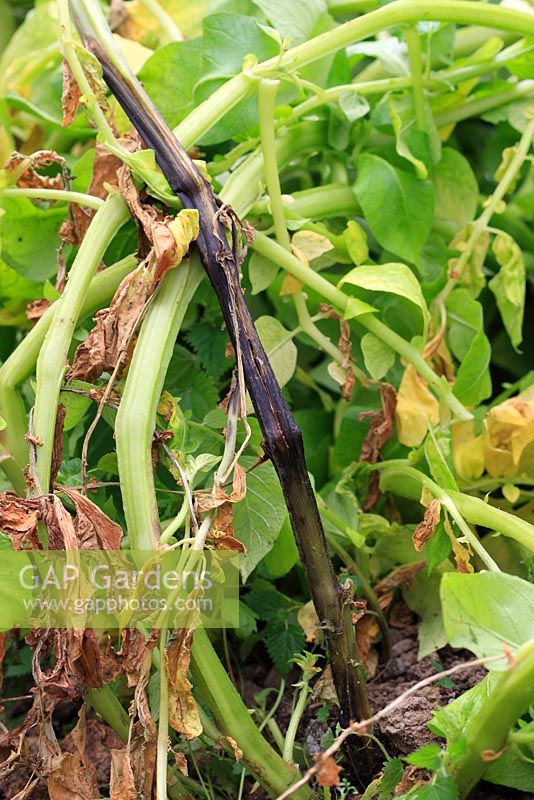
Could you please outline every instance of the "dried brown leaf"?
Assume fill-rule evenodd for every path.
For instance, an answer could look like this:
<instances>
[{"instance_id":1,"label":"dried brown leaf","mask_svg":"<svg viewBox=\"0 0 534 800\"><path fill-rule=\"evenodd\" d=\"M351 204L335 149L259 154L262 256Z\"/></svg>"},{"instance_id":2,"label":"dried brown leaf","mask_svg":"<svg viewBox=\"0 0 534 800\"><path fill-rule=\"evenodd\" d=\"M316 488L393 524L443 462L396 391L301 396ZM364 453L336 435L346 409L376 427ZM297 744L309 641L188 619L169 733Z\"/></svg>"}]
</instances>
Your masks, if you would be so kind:
<instances>
[{"instance_id":1,"label":"dried brown leaf","mask_svg":"<svg viewBox=\"0 0 534 800\"><path fill-rule=\"evenodd\" d=\"M316 776L317 783L321 786L327 787L340 786L340 773L342 769L331 756L325 759L322 753L315 754L315 761L320 763Z\"/></svg>"},{"instance_id":2,"label":"dried brown leaf","mask_svg":"<svg viewBox=\"0 0 534 800\"><path fill-rule=\"evenodd\" d=\"M65 159L53 150L40 150L28 156L17 152L13 153L5 166L5 170L8 174L12 173L12 178L16 178L16 185L20 188L64 189L66 185L67 168ZM39 170L48 168L54 164L60 166L60 172L53 176L40 174Z\"/></svg>"},{"instance_id":3,"label":"dried brown leaf","mask_svg":"<svg viewBox=\"0 0 534 800\"><path fill-rule=\"evenodd\" d=\"M378 583L374 588L378 597L389 594L390 591L403 585L409 584L416 574L425 567L426 563L424 560L403 565L395 569Z\"/></svg>"},{"instance_id":4,"label":"dried brown leaf","mask_svg":"<svg viewBox=\"0 0 534 800\"><path fill-rule=\"evenodd\" d=\"M75 527L79 549L119 550L122 537L122 528L114 522L95 504L85 496L74 490L64 487L63 491L73 502L76 512Z\"/></svg>"},{"instance_id":5,"label":"dried brown leaf","mask_svg":"<svg viewBox=\"0 0 534 800\"><path fill-rule=\"evenodd\" d=\"M395 415L397 399L395 390L389 383L380 383L381 407L380 412L363 412L358 415L359 420L369 418L371 422L368 432L362 444L360 456L360 460L370 463L376 463L381 460L381 449L391 437L395 421ZM364 507L365 512L373 507L380 494L379 487L378 472L372 472L369 481L368 495Z\"/></svg>"},{"instance_id":6,"label":"dried brown leaf","mask_svg":"<svg viewBox=\"0 0 534 800\"><path fill-rule=\"evenodd\" d=\"M176 765L180 773L186 777L188 776L188 767L187 760L183 752L179 751L175 751L174 753Z\"/></svg>"},{"instance_id":7,"label":"dried brown leaf","mask_svg":"<svg viewBox=\"0 0 534 800\"><path fill-rule=\"evenodd\" d=\"M413 544L416 551L421 552L424 546L431 538L440 520L441 508L441 503L437 498L433 498L430 502L425 510L423 520L416 526L413 536Z\"/></svg>"},{"instance_id":8,"label":"dried brown leaf","mask_svg":"<svg viewBox=\"0 0 534 800\"><path fill-rule=\"evenodd\" d=\"M28 304L25 311L26 317L30 323L35 324L43 315L47 311L51 304L49 300L43 298L33 301Z\"/></svg>"},{"instance_id":9,"label":"dried brown leaf","mask_svg":"<svg viewBox=\"0 0 534 800\"><path fill-rule=\"evenodd\" d=\"M65 753L61 764L48 777L48 789L50 800L92 800L100 797L95 769L86 753L86 726L85 705L81 706L78 722L68 738L69 742L72 746L72 752Z\"/></svg>"},{"instance_id":10,"label":"dried brown leaf","mask_svg":"<svg viewBox=\"0 0 534 800\"><path fill-rule=\"evenodd\" d=\"M138 796L128 750L127 747L119 750L111 750L110 793L110 800L137 800Z\"/></svg>"},{"instance_id":11,"label":"dried brown leaf","mask_svg":"<svg viewBox=\"0 0 534 800\"><path fill-rule=\"evenodd\" d=\"M40 549L41 547L37 534L37 528L41 513L41 504L36 500L20 498L15 492L7 491L0 494L0 530L11 538L15 549L26 547L33 549Z\"/></svg>"},{"instance_id":12,"label":"dried brown leaf","mask_svg":"<svg viewBox=\"0 0 534 800\"><path fill-rule=\"evenodd\" d=\"M62 458L63 434L63 430L66 413L66 409L64 405L60 403L57 408L54 437L50 473L50 487L53 487L54 482L61 466Z\"/></svg>"},{"instance_id":13,"label":"dried brown leaf","mask_svg":"<svg viewBox=\"0 0 534 800\"><path fill-rule=\"evenodd\" d=\"M189 740L196 738L203 732L196 703L191 692L192 686L187 677L189 666L192 637L192 631L188 629L182 629L166 648L165 655L169 685L169 724L177 731Z\"/></svg>"},{"instance_id":14,"label":"dried brown leaf","mask_svg":"<svg viewBox=\"0 0 534 800\"><path fill-rule=\"evenodd\" d=\"M81 97L81 92L77 83L67 62L64 59L62 66L63 81L61 102L62 110L62 127L68 127L73 121L80 105Z\"/></svg>"}]
</instances>

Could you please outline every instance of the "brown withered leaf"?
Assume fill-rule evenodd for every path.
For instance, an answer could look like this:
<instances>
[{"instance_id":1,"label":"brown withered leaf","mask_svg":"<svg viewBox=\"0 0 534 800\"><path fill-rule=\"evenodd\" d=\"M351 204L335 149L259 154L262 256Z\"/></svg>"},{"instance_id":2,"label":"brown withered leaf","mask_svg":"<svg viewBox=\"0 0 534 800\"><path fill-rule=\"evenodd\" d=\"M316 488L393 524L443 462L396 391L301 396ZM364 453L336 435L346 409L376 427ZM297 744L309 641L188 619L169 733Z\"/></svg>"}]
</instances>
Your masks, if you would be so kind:
<instances>
[{"instance_id":1,"label":"brown withered leaf","mask_svg":"<svg viewBox=\"0 0 534 800\"><path fill-rule=\"evenodd\" d=\"M376 463L381 460L381 449L391 437L395 421L395 415L397 399L395 389L389 384L382 382L380 386L381 402L381 410L377 412L363 412L358 415L359 420L369 418L371 422L368 432L362 444L360 456L360 461L371 463ZM367 511L372 508L379 496L379 481L377 472L372 472L369 481L368 495L363 509Z\"/></svg>"},{"instance_id":2,"label":"brown withered leaf","mask_svg":"<svg viewBox=\"0 0 534 800\"><path fill-rule=\"evenodd\" d=\"M50 487L53 487L54 482L61 466L62 458L63 434L63 430L66 413L66 409L64 405L60 403L57 408L55 428L50 473Z\"/></svg>"},{"instance_id":3,"label":"brown withered leaf","mask_svg":"<svg viewBox=\"0 0 534 800\"><path fill-rule=\"evenodd\" d=\"M470 553L465 545L458 541L451 527L449 520L445 518L444 521L444 526L451 543L455 560L457 571L461 573L469 574L474 572L474 568L470 561Z\"/></svg>"},{"instance_id":4,"label":"brown withered leaf","mask_svg":"<svg viewBox=\"0 0 534 800\"><path fill-rule=\"evenodd\" d=\"M61 490L72 500L76 511L75 528L79 549L117 550L121 548L122 530L120 526L114 522L95 504L85 496L75 490L65 487Z\"/></svg>"},{"instance_id":5,"label":"brown withered leaf","mask_svg":"<svg viewBox=\"0 0 534 800\"><path fill-rule=\"evenodd\" d=\"M132 337L141 318L153 289L153 271L150 257L122 281L109 308L99 310L95 316L95 326L90 332L88 337L77 348L72 366L67 375L67 380L83 380L93 384L104 371L112 373L120 360L126 367Z\"/></svg>"},{"instance_id":6,"label":"brown withered leaf","mask_svg":"<svg viewBox=\"0 0 534 800\"><path fill-rule=\"evenodd\" d=\"M100 797L95 769L86 752L86 720L85 705L82 705L79 712L77 724L68 737L68 742L73 750L65 752L59 767L48 776L48 789L50 800L93 800Z\"/></svg>"},{"instance_id":7,"label":"brown withered leaf","mask_svg":"<svg viewBox=\"0 0 534 800\"><path fill-rule=\"evenodd\" d=\"M316 774L317 783L321 786L327 787L340 786L340 773L342 769L331 756L325 759L322 753L317 753L314 760L320 764L319 768Z\"/></svg>"},{"instance_id":8,"label":"brown withered leaf","mask_svg":"<svg viewBox=\"0 0 534 800\"><path fill-rule=\"evenodd\" d=\"M231 747L236 761L239 762L243 759L243 751L238 745L235 739L229 735L223 738L227 740Z\"/></svg>"},{"instance_id":9,"label":"brown withered leaf","mask_svg":"<svg viewBox=\"0 0 534 800\"><path fill-rule=\"evenodd\" d=\"M223 488L218 485L213 492L202 491L196 492L196 507L200 514L222 506L227 503L233 504L242 500L246 492L246 472L240 464L236 463L234 467L232 489L231 493L225 492Z\"/></svg>"},{"instance_id":10,"label":"brown withered leaf","mask_svg":"<svg viewBox=\"0 0 534 800\"><path fill-rule=\"evenodd\" d=\"M374 588L375 593L379 599L380 604L382 608L388 607L393 597L393 590L403 585L409 585L414 576L425 567L426 563L424 560L403 565L395 569L378 583Z\"/></svg>"},{"instance_id":11,"label":"brown withered leaf","mask_svg":"<svg viewBox=\"0 0 534 800\"><path fill-rule=\"evenodd\" d=\"M110 793L110 800L137 800L138 796L137 792L129 755L128 748L123 748L119 750L111 750Z\"/></svg>"},{"instance_id":12,"label":"brown withered leaf","mask_svg":"<svg viewBox=\"0 0 534 800\"><path fill-rule=\"evenodd\" d=\"M341 367L345 370L346 376L345 380L340 389L341 396L345 401L350 401L352 396L352 391L355 384L355 379L352 364L352 358L351 351L352 347L351 340L351 332L350 323L345 320L340 320L340 335L338 347L343 356Z\"/></svg>"},{"instance_id":13,"label":"brown withered leaf","mask_svg":"<svg viewBox=\"0 0 534 800\"><path fill-rule=\"evenodd\" d=\"M47 311L51 304L51 302L44 298L36 300L29 303L26 307L25 316L31 324L35 324L43 315Z\"/></svg>"},{"instance_id":14,"label":"brown withered leaf","mask_svg":"<svg viewBox=\"0 0 534 800\"><path fill-rule=\"evenodd\" d=\"M37 531L38 523L41 517L41 503L37 500L20 498L15 492L7 491L0 494L0 529L11 539L16 550L26 547L33 549L42 549L38 538Z\"/></svg>"},{"instance_id":15,"label":"brown withered leaf","mask_svg":"<svg viewBox=\"0 0 534 800\"><path fill-rule=\"evenodd\" d=\"M189 668L191 642L193 633L188 629L182 629L169 644L165 652L169 686L169 724L177 731L189 740L196 738L203 732L196 703L191 692L192 686L187 677L187 672Z\"/></svg>"},{"instance_id":16,"label":"brown withered leaf","mask_svg":"<svg viewBox=\"0 0 534 800\"><path fill-rule=\"evenodd\" d=\"M44 511L42 518L46 525L48 530L48 548L54 550L75 550L79 549L78 542L73 520L69 513L64 507L58 497L54 495L44 501Z\"/></svg>"},{"instance_id":17,"label":"brown withered leaf","mask_svg":"<svg viewBox=\"0 0 534 800\"><path fill-rule=\"evenodd\" d=\"M180 773L186 777L188 776L188 767L187 760L183 752L179 751L175 751L174 753L176 765Z\"/></svg>"},{"instance_id":18,"label":"brown withered leaf","mask_svg":"<svg viewBox=\"0 0 534 800\"><path fill-rule=\"evenodd\" d=\"M20 188L64 189L66 185L67 168L65 159L53 150L40 150L28 156L17 152L13 153L5 166L5 171L16 176L16 185ZM48 168L54 164L58 165L61 171L53 176L42 174L37 170Z\"/></svg>"},{"instance_id":19,"label":"brown withered leaf","mask_svg":"<svg viewBox=\"0 0 534 800\"><path fill-rule=\"evenodd\" d=\"M64 60L62 64L62 69L63 79L61 105L62 107L62 127L68 127L73 121L80 105L81 97L81 92L77 83L67 62Z\"/></svg>"},{"instance_id":20,"label":"brown withered leaf","mask_svg":"<svg viewBox=\"0 0 534 800\"><path fill-rule=\"evenodd\" d=\"M157 734L156 726L150 712L146 691L150 670L150 655L145 662L144 668L136 687L132 707L137 719L133 726L129 742L129 751L130 763L138 796L149 798L151 795L155 769L157 748L156 744Z\"/></svg>"},{"instance_id":21,"label":"brown withered leaf","mask_svg":"<svg viewBox=\"0 0 534 800\"><path fill-rule=\"evenodd\" d=\"M413 536L413 544L416 551L420 553L424 546L431 538L440 520L441 508L441 503L437 498L433 498L430 502L425 510L423 519L416 527Z\"/></svg>"},{"instance_id":22,"label":"brown withered leaf","mask_svg":"<svg viewBox=\"0 0 534 800\"><path fill-rule=\"evenodd\" d=\"M19 792L10 799L12 800L25 800L32 795L33 791L41 779L39 777L29 781Z\"/></svg>"}]
</instances>

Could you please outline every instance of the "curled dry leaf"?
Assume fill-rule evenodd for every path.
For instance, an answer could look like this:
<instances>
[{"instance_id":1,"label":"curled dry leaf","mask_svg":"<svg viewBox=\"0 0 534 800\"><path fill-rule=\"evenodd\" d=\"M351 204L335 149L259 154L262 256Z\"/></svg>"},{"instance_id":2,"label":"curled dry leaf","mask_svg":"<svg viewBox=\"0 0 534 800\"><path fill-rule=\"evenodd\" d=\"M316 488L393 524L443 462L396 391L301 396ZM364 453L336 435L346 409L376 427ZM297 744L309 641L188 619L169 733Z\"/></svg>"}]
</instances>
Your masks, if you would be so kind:
<instances>
[{"instance_id":1,"label":"curled dry leaf","mask_svg":"<svg viewBox=\"0 0 534 800\"><path fill-rule=\"evenodd\" d=\"M188 776L188 767L187 760L183 752L179 751L175 751L174 753L176 765L180 773L186 777Z\"/></svg>"},{"instance_id":2,"label":"curled dry leaf","mask_svg":"<svg viewBox=\"0 0 534 800\"><path fill-rule=\"evenodd\" d=\"M169 724L177 731L189 740L196 738L203 732L196 703L191 692L192 686L187 677L190 659L190 650L193 634L191 630L181 629L165 650L165 656L169 687Z\"/></svg>"},{"instance_id":3,"label":"curled dry leaf","mask_svg":"<svg viewBox=\"0 0 534 800\"><path fill-rule=\"evenodd\" d=\"M110 791L110 800L137 800L138 796L137 792L129 755L128 748L123 748L118 750L111 750Z\"/></svg>"},{"instance_id":4,"label":"curled dry leaf","mask_svg":"<svg viewBox=\"0 0 534 800\"><path fill-rule=\"evenodd\" d=\"M25 315L29 322L33 325L40 319L50 306L51 302L44 298L31 301L26 307Z\"/></svg>"},{"instance_id":5,"label":"curled dry leaf","mask_svg":"<svg viewBox=\"0 0 534 800\"><path fill-rule=\"evenodd\" d=\"M440 519L441 507L441 503L437 498L433 498L430 502L425 510L423 520L416 526L413 536L413 544L416 551L420 552L424 546L431 538Z\"/></svg>"},{"instance_id":6,"label":"curled dry leaf","mask_svg":"<svg viewBox=\"0 0 534 800\"><path fill-rule=\"evenodd\" d=\"M230 736L226 736L225 738L229 743L232 749L236 762L240 762L243 757L243 751L239 747L235 739Z\"/></svg>"},{"instance_id":7,"label":"curled dry leaf","mask_svg":"<svg viewBox=\"0 0 534 800\"><path fill-rule=\"evenodd\" d=\"M50 488L52 489L57 475L61 466L62 459L63 437L63 430L66 413L66 409L64 405L60 403L57 408L53 446L50 473Z\"/></svg>"},{"instance_id":8,"label":"curled dry leaf","mask_svg":"<svg viewBox=\"0 0 534 800\"><path fill-rule=\"evenodd\" d=\"M327 787L340 786L340 773L342 769L331 756L325 759L322 753L315 754L315 761L320 763L319 769L316 774L317 783L321 786Z\"/></svg>"},{"instance_id":9,"label":"curled dry leaf","mask_svg":"<svg viewBox=\"0 0 534 800\"><path fill-rule=\"evenodd\" d=\"M363 412L357 416L359 420L369 418L371 422L369 430L362 444L360 454L360 461L371 463L377 463L381 458L381 449L392 436L395 420L395 415L397 404L397 398L394 388L388 383L380 384L381 408L380 412ZM368 511L375 503L379 496L379 481L377 472L373 472L370 476L368 494L364 507L364 511Z\"/></svg>"},{"instance_id":10,"label":"curled dry leaf","mask_svg":"<svg viewBox=\"0 0 534 800\"><path fill-rule=\"evenodd\" d=\"M455 560L457 571L461 573L469 574L474 572L474 568L470 562L470 553L466 546L461 543L456 537L448 520L445 517L444 522L444 526L451 543Z\"/></svg>"},{"instance_id":11,"label":"curled dry leaf","mask_svg":"<svg viewBox=\"0 0 534 800\"><path fill-rule=\"evenodd\" d=\"M0 530L11 538L14 548L19 549L26 547L33 549L42 549L37 534L37 528L41 513L41 504L38 500L24 499L20 498L15 492L7 491L0 494Z\"/></svg>"},{"instance_id":12,"label":"curled dry leaf","mask_svg":"<svg viewBox=\"0 0 534 800\"><path fill-rule=\"evenodd\" d=\"M50 800L91 800L100 796L96 773L94 766L86 753L86 720L85 705L82 705L76 726L68 737L69 743L72 747L72 752L66 752L58 768L53 771L48 777L48 789Z\"/></svg>"},{"instance_id":13,"label":"curled dry leaf","mask_svg":"<svg viewBox=\"0 0 534 800\"><path fill-rule=\"evenodd\" d=\"M340 337L338 342L338 346L343 356L341 367L345 372L345 379L339 390L343 399L349 402L352 396L352 391L355 384L355 379L352 366L351 343L351 339L350 334L351 330L349 321L344 320L340 320Z\"/></svg>"},{"instance_id":14,"label":"curled dry leaf","mask_svg":"<svg viewBox=\"0 0 534 800\"><path fill-rule=\"evenodd\" d=\"M73 121L80 105L81 97L81 92L77 83L67 62L64 60L62 64L63 81L61 102L62 110L62 127L68 127Z\"/></svg>"},{"instance_id":15,"label":"curled dry leaf","mask_svg":"<svg viewBox=\"0 0 534 800\"><path fill-rule=\"evenodd\" d=\"M29 156L16 152L12 154L5 166L8 181L11 177L19 188L65 189L68 173L65 159L53 150L40 150ZM60 172L53 176L40 174L39 170L46 169L53 165L60 166Z\"/></svg>"},{"instance_id":16,"label":"curled dry leaf","mask_svg":"<svg viewBox=\"0 0 534 800\"><path fill-rule=\"evenodd\" d=\"M104 372L113 372L118 365L123 370L129 361L134 333L165 272L179 264L188 250L191 243L198 235L198 212L186 209L179 212L176 218L165 217L165 222L151 215L148 211L140 211L146 218L151 220L150 235L154 248L136 270L123 280L116 293L109 308L101 309L95 316L95 326L85 341L77 348L72 366L68 374L67 379L80 379L92 383ZM141 205L137 199L136 207Z\"/></svg>"},{"instance_id":17,"label":"curled dry leaf","mask_svg":"<svg viewBox=\"0 0 534 800\"><path fill-rule=\"evenodd\" d=\"M150 712L146 690L150 669L150 653L148 653L135 692L131 710L138 719L133 725L129 743L129 757L131 769L133 773L135 785L139 797L151 797L156 762L157 738L157 729Z\"/></svg>"},{"instance_id":18,"label":"curled dry leaf","mask_svg":"<svg viewBox=\"0 0 534 800\"><path fill-rule=\"evenodd\" d=\"M79 549L117 550L121 548L122 530L118 524L114 522L95 504L85 496L74 490L65 487L63 491L72 500L76 511L75 528Z\"/></svg>"}]
</instances>

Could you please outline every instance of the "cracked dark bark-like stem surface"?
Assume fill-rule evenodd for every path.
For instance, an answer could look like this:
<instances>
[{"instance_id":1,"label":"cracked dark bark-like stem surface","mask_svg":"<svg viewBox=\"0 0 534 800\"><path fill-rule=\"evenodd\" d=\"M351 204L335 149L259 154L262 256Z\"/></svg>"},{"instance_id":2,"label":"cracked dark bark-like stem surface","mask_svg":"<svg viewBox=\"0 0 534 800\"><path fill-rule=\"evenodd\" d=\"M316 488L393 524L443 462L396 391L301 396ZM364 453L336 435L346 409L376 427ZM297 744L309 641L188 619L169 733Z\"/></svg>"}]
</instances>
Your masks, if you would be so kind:
<instances>
[{"instance_id":1,"label":"cracked dark bark-like stem surface","mask_svg":"<svg viewBox=\"0 0 534 800\"><path fill-rule=\"evenodd\" d=\"M157 161L169 184L186 208L198 209L200 233L197 243L203 265L216 292L232 343L241 354L245 380L263 435L265 452L272 461L281 484L296 540L316 610L324 630L334 682L340 705L340 723L346 726L351 720L367 718L370 714L348 601L344 599L328 553L321 520L308 474L301 433L284 399L256 330L242 292L235 236L230 235L228 223L237 221L232 211L224 206L171 131L136 79L126 80L109 60L99 43L91 37L84 37L86 45L100 61L106 82L148 147L154 150ZM360 780L367 780L372 770L370 748L352 736L347 742L352 762Z\"/></svg>"}]
</instances>

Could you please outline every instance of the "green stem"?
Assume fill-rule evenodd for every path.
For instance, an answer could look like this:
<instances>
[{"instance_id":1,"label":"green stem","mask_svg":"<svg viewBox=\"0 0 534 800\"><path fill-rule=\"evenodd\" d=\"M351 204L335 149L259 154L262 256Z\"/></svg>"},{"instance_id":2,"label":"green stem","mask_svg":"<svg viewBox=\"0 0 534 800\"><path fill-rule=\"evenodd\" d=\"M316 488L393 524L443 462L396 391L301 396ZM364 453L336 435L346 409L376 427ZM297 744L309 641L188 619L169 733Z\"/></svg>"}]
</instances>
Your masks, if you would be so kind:
<instances>
[{"instance_id":1,"label":"green stem","mask_svg":"<svg viewBox=\"0 0 534 800\"><path fill-rule=\"evenodd\" d=\"M304 66L326 55L369 37L391 27L403 24L412 24L421 21L452 22L469 25L480 25L482 13L480 3L469 0L457 0L453 3L430 3L426 0L399 0L341 25L256 66L251 74L242 73L231 79L196 108L175 128L175 134L185 148L189 148L231 109L254 90L257 78L275 76L281 71L297 71ZM534 36L534 18L529 14L495 5L485 4L483 11L485 25L525 36Z\"/></svg>"},{"instance_id":2,"label":"green stem","mask_svg":"<svg viewBox=\"0 0 534 800\"><path fill-rule=\"evenodd\" d=\"M279 244L289 251L292 249L285 219L278 168L274 123L274 117L279 81L267 80L261 80L259 88L258 98L259 104L259 121L264 170L276 238Z\"/></svg>"},{"instance_id":3,"label":"green stem","mask_svg":"<svg viewBox=\"0 0 534 800\"><path fill-rule=\"evenodd\" d=\"M472 117L478 116L488 111L510 103L523 97L531 96L534 88L534 81L526 80L516 84L512 84L510 88L478 98L475 96L467 100L463 103L439 114L435 116L436 127L441 128L453 124Z\"/></svg>"},{"instance_id":4,"label":"green stem","mask_svg":"<svg viewBox=\"0 0 534 800\"><path fill-rule=\"evenodd\" d=\"M393 331L370 313L355 318L355 322L374 334L414 366L440 399L451 409L456 418L466 420L472 417L453 394L448 387L433 371L416 348ZM294 256L264 234L257 232L252 247L308 286L343 313L347 310L349 297L331 284L322 276L306 266Z\"/></svg>"},{"instance_id":5,"label":"green stem","mask_svg":"<svg viewBox=\"0 0 534 800\"><path fill-rule=\"evenodd\" d=\"M515 663L501 675L496 686L479 711L469 722L466 737L466 753L457 765L451 767L451 773L459 790L462 800L467 797L484 774L490 763L484 754L500 753L506 746L510 732L518 720L534 702L534 643L530 642L523 647L516 656Z\"/></svg>"},{"instance_id":6,"label":"green stem","mask_svg":"<svg viewBox=\"0 0 534 800\"><path fill-rule=\"evenodd\" d=\"M488 504L482 500L457 491L449 491L448 495L460 514L471 524L488 528L517 541L531 551L534 551L534 527L525 520ZM439 498L435 490L442 491L429 477L412 467L400 463L384 462L384 465L375 465L380 471L380 484L383 491L389 491L412 500L420 500L422 487L427 487L432 494Z\"/></svg>"},{"instance_id":7,"label":"green stem","mask_svg":"<svg viewBox=\"0 0 534 800\"><path fill-rule=\"evenodd\" d=\"M172 18L159 3L158 0L140 0L141 4L151 13L158 22L163 34L162 39L165 43L184 40L184 36Z\"/></svg>"},{"instance_id":8,"label":"green stem","mask_svg":"<svg viewBox=\"0 0 534 800\"><path fill-rule=\"evenodd\" d=\"M159 519L154 487L154 479L151 455L151 447L156 421L156 411L173 348L187 308L202 277L200 266L196 259L188 265L184 264L168 273L142 324L129 369L115 424L116 447L124 511L128 532L133 549L144 551L152 550L160 536Z\"/></svg>"},{"instance_id":9,"label":"green stem","mask_svg":"<svg viewBox=\"0 0 534 800\"><path fill-rule=\"evenodd\" d=\"M195 690L211 709L222 735L235 738L243 752L243 761L258 781L275 797L279 795L295 781L298 773L278 755L258 730L217 656L204 629L196 629L191 650L191 669ZM297 800L304 800L311 797L311 791L306 788L294 795Z\"/></svg>"},{"instance_id":10,"label":"green stem","mask_svg":"<svg viewBox=\"0 0 534 800\"><path fill-rule=\"evenodd\" d=\"M299 725L307 705L308 698L311 691L308 682L304 681L300 689L298 699L290 718L285 737L282 756L287 763L293 763L293 754L296 737Z\"/></svg>"},{"instance_id":11,"label":"green stem","mask_svg":"<svg viewBox=\"0 0 534 800\"><path fill-rule=\"evenodd\" d=\"M408 49L408 54L412 83L412 93L416 126L419 131L426 131L426 118L424 88L423 89L422 55L419 34L415 26L408 26L405 30L404 34Z\"/></svg>"},{"instance_id":12,"label":"green stem","mask_svg":"<svg viewBox=\"0 0 534 800\"><path fill-rule=\"evenodd\" d=\"M7 188L0 191L0 196L11 197L23 197L46 201L58 201L77 204L97 210L101 208L104 202L103 200L97 197L78 192L64 190L60 190L39 188Z\"/></svg>"},{"instance_id":13,"label":"green stem","mask_svg":"<svg viewBox=\"0 0 534 800\"><path fill-rule=\"evenodd\" d=\"M33 494L48 493L57 408L70 344L87 293L98 266L117 231L128 220L128 210L121 196L115 193L109 196L92 220L69 273L69 278L64 292L57 302L53 318L38 358L36 372L36 391L32 434L43 442L37 447L36 468L37 485L33 490Z\"/></svg>"}]
</instances>

